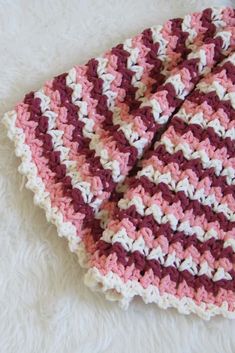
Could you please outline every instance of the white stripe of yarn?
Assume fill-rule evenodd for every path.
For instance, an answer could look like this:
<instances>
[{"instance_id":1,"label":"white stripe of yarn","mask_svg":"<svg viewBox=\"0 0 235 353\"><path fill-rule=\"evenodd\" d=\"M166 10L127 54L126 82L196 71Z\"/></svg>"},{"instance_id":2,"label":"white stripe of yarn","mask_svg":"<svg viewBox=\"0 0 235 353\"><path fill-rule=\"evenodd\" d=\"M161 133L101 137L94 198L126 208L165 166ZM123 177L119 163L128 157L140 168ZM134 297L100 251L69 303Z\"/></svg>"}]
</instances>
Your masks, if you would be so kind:
<instances>
[{"instance_id":1,"label":"white stripe of yarn","mask_svg":"<svg viewBox=\"0 0 235 353\"><path fill-rule=\"evenodd\" d=\"M115 244L117 242L121 244L125 250L132 253L137 251L144 255L149 260L153 259L158 261L162 266L166 267L173 266L180 271L188 270L192 275L197 275L199 276L205 274L214 281L218 280L223 279L231 280L232 278L230 274L225 271L223 267L211 268L206 260L203 260L203 262L198 264L193 261L192 256L187 257L182 259L176 256L176 252L174 251L171 253L164 252L161 246L159 245L155 248L152 249L147 246L142 236L140 236L136 239L132 239L132 238L128 236L126 229L123 227L119 229L119 231L115 232L109 229L105 229L102 235L101 240L111 244Z\"/></svg>"},{"instance_id":2,"label":"white stripe of yarn","mask_svg":"<svg viewBox=\"0 0 235 353\"><path fill-rule=\"evenodd\" d=\"M177 257L175 251L169 254L163 251L162 247L159 245L155 248L152 249L147 246L142 236L140 236L135 240L129 237L124 226L118 232L114 232L108 229L104 230L103 234L101 238L104 241L111 244L115 244L117 242L121 244L125 250L132 253L137 251L144 255L148 260L157 260L162 266L167 267L172 266L176 268L180 271L188 270L191 274L195 275L199 275L206 274L209 278L213 278L212 271L213 273L213 269L209 267L208 263L205 261L199 265L199 269L197 265L193 260L191 256L181 259Z\"/></svg>"},{"instance_id":3,"label":"white stripe of yarn","mask_svg":"<svg viewBox=\"0 0 235 353\"><path fill-rule=\"evenodd\" d=\"M191 124L195 124L199 125L204 129L208 129L206 128L212 127L217 135L221 138L225 139L225 138L230 136L231 140L235 140L235 127L229 128L231 129L227 129L220 123L219 119L215 118L212 120L207 120L202 111L192 115L191 113L186 113L186 112L183 106L182 107L177 113L176 116L180 118L189 125ZM214 114L216 113L215 111Z\"/></svg>"},{"instance_id":4,"label":"white stripe of yarn","mask_svg":"<svg viewBox=\"0 0 235 353\"><path fill-rule=\"evenodd\" d=\"M107 149L103 146L102 140L97 132L95 132L94 127L95 123L92 119L88 117L88 102L81 100L83 99L82 94L82 88L81 88L79 96L74 95L73 103L80 107L78 114L78 120L82 121L85 125L83 128L83 136L88 138L91 140L89 145L91 149L92 149L97 153L94 155L101 157L100 161L104 169L108 169L112 171L112 177L115 182L119 182L123 180L125 176L121 175L120 166L119 162L117 160L113 160L109 157ZM66 81L67 85L72 88L77 87L76 80L76 71L74 68L69 71Z\"/></svg>"},{"instance_id":5,"label":"white stripe of yarn","mask_svg":"<svg viewBox=\"0 0 235 353\"><path fill-rule=\"evenodd\" d=\"M126 198L119 201L118 205L120 209L127 209L133 205L136 207L136 211L142 216L152 215L158 224L164 224L169 222L170 226L173 231L182 231L188 236L195 234L197 238L202 242L206 241L211 238L219 239L219 236L214 228L206 232L202 227L198 226L193 226L187 221L182 222L176 218L173 214L165 214L162 209L162 207L157 205L153 205L149 207L145 207L142 200L139 196L135 196L130 200ZM219 230L223 233L224 238L226 234L223 230Z\"/></svg>"},{"instance_id":6,"label":"white stripe of yarn","mask_svg":"<svg viewBox=\"0 0 235 353\"><path fill-rule=\"evenodd\" d=\"M83 198L84 202L89 204L97 212L102 201L97 196L95 201L91 202L94 196L94 195L91 191L91 184L88 182L83 180L83 178L79 172L79 167L77 161L71 160L69 157L69 148L66 148L63 144L63 138L64 131L58 129L56 124L57 114L50 110L50 97L46 96L42 88L41 90L35 92L35 97L40 98L40 107L43 115L48 117L48 123L49 127L47 133L52 136L53 150L61 153L60 158L61 162L66 166L66 176L71 177L72 186L80 190Z\"/></svg>"},{"instance_id":7,"label":"white stripe of yarn","mask_svg":"<svg viewBox=\"0 0 235 353\"><path fill-rule=\"evenodd\" d=\"M204 189L199 189L189 182L189 179L186 177L178 181L174 180L173 176L171 174L170 169L163 174L156 170L154 168L151 164L138 172L137 177L145 176L152 182L157 185L162 182L169 186L170 189L175 192L184 191L185 195L191 200L196 200L203 205L211 207L214 212L218 213L223 212L226 217L230 222L235 221L235 213L230 209L226 203L220 203L216 198L215 194L209 194L208 196L204 193ZM164 167L167 169L168 164Z\"/></svg>"},{"instance_id":8,"label":"white stripe of yarn","mask_svg":"<svg viewBox=\"0 0 235 353\"><path fill-rule=\"evenodd\" d=\"M204 150L200 149L201 150L192 151L191 147L188 143L184 141L184 143L174 144L169 137L162 136L161 141L156 142L155 149L159 144L164 144L165 148L168 153L173 154L181 150L184 156L188 160L197 159L198 157L201 161L204 168L208 169L214 167L216 176L225 176L228 185L235 185L235 170L231 167L224 167L224 160L214 159L210 158Z\"/></svg>"}]
</instances>

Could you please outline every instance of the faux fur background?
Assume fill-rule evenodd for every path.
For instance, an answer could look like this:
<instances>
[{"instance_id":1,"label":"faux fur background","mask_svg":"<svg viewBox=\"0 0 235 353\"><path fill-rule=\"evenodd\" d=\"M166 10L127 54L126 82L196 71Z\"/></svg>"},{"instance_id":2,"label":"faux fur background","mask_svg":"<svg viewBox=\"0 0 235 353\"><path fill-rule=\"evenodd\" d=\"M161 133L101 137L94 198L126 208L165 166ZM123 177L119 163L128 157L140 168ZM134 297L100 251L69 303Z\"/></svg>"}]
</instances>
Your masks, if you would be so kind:
<instances>
[{"instance_id":1,"label":"faux fur background","mask_svg":"<svg viewBox=\"0 0 235 353\"><path fill-rule=\"evenodd\" d=\"M51 353L99 353L104 352L139 353L168 352L181 353L199 352L204 353L231 353L235 351L235 322L217 318L207 323L194 316L187 317L177 314L174 310L162 311L154 305L146 305L137 299L125 313L114 303L106 302L102 296L91 292L83 284L83 272L78 265L75 256L69 252L66 242L57 237L55 228L47 223L43 211L33 205L32 193L23 188L22 177L16 172L19 162L13 153L13 147L7 139L5 130L1 125L0 132L0 324L0 353L32 353L36 352ZM8 110L30 90L39 88L45 80L68 69L75 63L81 63L130 36L153 24L163 23L166 19L184 15L189 12L214 5L235 5L234 1L160 0L59 0L0 0L0 115Z\"/></svg>"}]
</instances>

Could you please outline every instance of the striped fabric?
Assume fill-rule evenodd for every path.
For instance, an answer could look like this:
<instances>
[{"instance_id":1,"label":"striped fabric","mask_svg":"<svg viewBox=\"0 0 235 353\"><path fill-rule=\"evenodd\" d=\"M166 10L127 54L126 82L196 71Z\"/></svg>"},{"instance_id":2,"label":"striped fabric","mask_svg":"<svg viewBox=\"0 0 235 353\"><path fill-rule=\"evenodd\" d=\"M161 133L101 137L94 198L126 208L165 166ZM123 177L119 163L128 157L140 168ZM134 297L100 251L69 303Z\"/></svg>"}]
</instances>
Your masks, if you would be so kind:
<instances>
[{"instance_id":1,"label":"striped fabric","mask_svg":"<svg viewBox=\"0 0 235 353\"><path fill-rule=\"evenodd\" d=\"M117 300L126 307L135 295L140 295L146 303L154 302L164 309L173 306L183 313L193 312L206 319L218 314L231 318L235 316L235 64L235 11L230 8L213 9L167 21L163 26L152 27L118 45L98 58L92 59L84 66L79 65L45 83L42 89L27 94L22 102L4 116L4 122L8 129L8 135L15 143L16 155L21 158L20 172L27 177L26 186L34 192L34 203L45 209L47 220L56 225L59 236L67 237L71 251L77 252L80 264L89 268L84 280L91 288L101 290L108 299Z\"/></svg>"}]
</instances>

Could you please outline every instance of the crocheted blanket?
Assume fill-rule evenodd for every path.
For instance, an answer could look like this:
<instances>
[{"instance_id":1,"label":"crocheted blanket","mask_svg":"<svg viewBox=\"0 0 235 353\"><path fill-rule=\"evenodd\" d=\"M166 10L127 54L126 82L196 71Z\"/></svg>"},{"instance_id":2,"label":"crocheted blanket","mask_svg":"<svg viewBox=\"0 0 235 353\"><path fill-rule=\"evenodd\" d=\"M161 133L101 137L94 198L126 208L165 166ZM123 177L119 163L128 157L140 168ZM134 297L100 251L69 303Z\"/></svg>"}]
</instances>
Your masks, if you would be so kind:
<instances>
[{"instance_id":1,"label":"crocheted blanket","mask_svg":"<svg viewBox=\"0 0 235 353\"><path fill-rule=\"evenodd\" d=\"M102 291L107 299L117 300L126 308L134 296L141 296L146 303L156 302L162 308L175 307L180 312L186 314L193 312L206 319L218 314L231 318L235 317L235 104L235 10L229 8L213 9L167 21L164 25L149 28L113 48L100 57L89 60L86 65L77 65L69 71L50 80L38 91L29 93L12 111L5 114L4 122L7 127L9 138L14 141L16 155L21 158L19 172L27 177L26 187L34 192L34 203L45 210L47 220L56 225L59 236L68 238L70 249L78 255L79 264L87 268L85 283L93 289Z\"/></svg>"}]
</instances>

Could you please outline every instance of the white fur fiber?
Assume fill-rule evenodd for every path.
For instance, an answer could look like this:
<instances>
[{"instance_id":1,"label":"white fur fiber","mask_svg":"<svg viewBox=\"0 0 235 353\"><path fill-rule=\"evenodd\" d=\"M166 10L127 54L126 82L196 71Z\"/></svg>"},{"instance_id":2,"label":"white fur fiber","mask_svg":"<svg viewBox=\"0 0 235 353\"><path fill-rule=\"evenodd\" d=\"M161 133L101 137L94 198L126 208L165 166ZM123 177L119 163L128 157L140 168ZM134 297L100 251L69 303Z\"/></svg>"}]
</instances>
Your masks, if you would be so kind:
<instances>
[{"instance_id":1,"label":"white fur fiber","mask_svg":"<svg viewBox=\"0 0 235 353\"><path fill-rule=\"evenodd\" d=\"M1 124L0 133L0 325L0 353L154 353L158 352L163 353L233 353L235 349L235 322L218 316L207 323L194 315L184 316L171 309L164 311L153 304L147 305L137 298L125 312L115 303L106 301L102 294L93 293L83 283L84 272L77 263L76 256L69 251L66 241L58 237L54 226L48 224L43 210L33 204L33 194L23 187L22 176L16 171L20 161L15 157L13 145L6 136L6 131ZM235 1L189 0L20 0L0 0L0 115L9 110L29 91L39 88L45 80L68 69L77 63L85 63L87 59L98 55L106 49L152 25L210 6L235 5Z\"/></svg>"}]
</instances>

